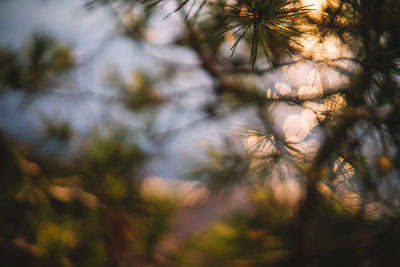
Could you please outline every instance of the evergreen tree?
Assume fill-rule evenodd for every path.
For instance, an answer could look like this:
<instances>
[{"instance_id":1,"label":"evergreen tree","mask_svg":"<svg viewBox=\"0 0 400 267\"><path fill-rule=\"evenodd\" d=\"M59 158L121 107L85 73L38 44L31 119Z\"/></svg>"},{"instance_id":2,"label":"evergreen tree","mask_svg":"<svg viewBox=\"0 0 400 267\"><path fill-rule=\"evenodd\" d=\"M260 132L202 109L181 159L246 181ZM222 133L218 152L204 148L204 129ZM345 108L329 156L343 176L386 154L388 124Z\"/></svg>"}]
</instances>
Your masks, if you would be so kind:
<instances>
[{"instance_id":1,"label":"evergreen tree","mask_svg":"<svg viewBox=\"0 0 400 267\"><path fill-rule=\"evenodd\" d=\"M116 96L105 96L105 103L119 103L138 119L131 128L129 122L114 120L91 130L86 138L80 138L68 123L43 116L43 138L35 143L23 142L2 132L0 142L1 158L0 203L0 255L5 266L296 266L398 266L400 262L397 241L400 236L400 90L399 86L400 34L400 2L395 0L336 0L316 1L262 0L183 0L93 0L84 2L87 9L105 8L115 16L121 35L144 47L153 44L147 32L154 17L167 7L174 7L168 13L184 25L184 29L168 46L190 49L199 61L192 70L179 60L159 59L164 71L157 75L135 70L129 80L115 71L107 75L108 86L116 91ZM69 47L40 32L20 51L4 48L0 50L0 94L20 90L27 100L49 94L79 65ZM165 183L147 178L147 164L157 156L158 149L177 133L204 122L224 120L244 113L248 114L249 126L240 133L227 136L225 146L207 148L207 160L191 169L186 178L192 182L168 187ZM184 97L159 90L161 86L188 71L207 74L211 84L205 88L193 88L208 95L196 108L203 118L163 133L155 123L166 105L177 102L190 109ZM194 202L200 211L205 197L193 200L204 188L204 183L212 194L209 199L245 188L250 208L224 216L222 221L213 222L200 233L179 239L179 229L190 223L183 218ZM54 139L61 148L51 152L40 149ZM72 146L77 138L80 148L70 153L60 153Z\"/></svg>"}]
</instances>

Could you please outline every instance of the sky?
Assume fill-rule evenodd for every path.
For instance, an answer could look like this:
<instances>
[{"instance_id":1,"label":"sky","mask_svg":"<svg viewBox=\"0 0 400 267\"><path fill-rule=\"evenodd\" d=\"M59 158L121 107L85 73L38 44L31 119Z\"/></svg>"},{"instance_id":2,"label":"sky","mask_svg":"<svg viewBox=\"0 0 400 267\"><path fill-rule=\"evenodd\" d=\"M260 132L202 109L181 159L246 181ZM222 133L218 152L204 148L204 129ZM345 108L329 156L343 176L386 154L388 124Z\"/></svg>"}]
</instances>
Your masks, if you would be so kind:
<instances>
[{"instance_id":1,"label":"sky","mask_svg":"<svg viewBox=\"0 0 400 267\"><path fill-rule=\"evenodd\" d=\"M110 67L117 67L125 76L133 69L143 69L153 73L159 71L156 59L149 55L148 51L160 57L190 63L196 63L197 59L189 52L183 49L176 50L148 47L143 47L125 38L110 38L116 32L116 22L107 10L101 8L89 11L84 9L82 0L12 0L0 2L0 45L17 48L27 41L34 30L48 33L71 46L78 61L83 61L95 52L93 59L79 67L71 77L75 81L71 84L74 90L86 90L104 93L108 93L104 80L107 71ZM94 94L64 94L63 92L72 88L56 88L56 93L41 97L34 101L26 108L19 93L8 93L0 98L0 126L13 135L29 140L35 140L40 133L40 114L45 114L64 120L69 120L77 131L84 134L94 125L109 116L128 121L133 119L119 109L108 106ZM181 175L185 172L182 161L188 154L195 155L200 148L199 142L207 140L212 143L220 142L219 135L230 127L230 121L218 124L205 124L199 127L193 127L175 138L171 138L164 149L164 155L155 158L154 163L150 167L151 174L166 177L175 177ZM168 42L179 30L173 16L166 19L164 11L151 22L153 27L148 33L153 43L160 44ZM167 108L163 115L159 120L162 128L164 119L178 126L196 119L198 115L190 113L176 115L177 110ZM185 74L176 80L172 86L178 88L183 88L197 84L209 84L209 79L200 72L194 75ZM189 105L199 101L200 98L189 99ZM66 103L73 102L72 106Z\"/></svg>"},{"instance_id":2,"label":"sky","mask_svg":"<svg viewBox=\"0 0 400 267\"><path fill-rule=\"evenodd\" d=\"M32 31L39 30L49 31L57 37L68 41L84 49L88 49L94 43L99 41L103 35L113 29L113 25L107 13L103 10L99 10L89 13L83 9L81 0L58 0L60 1L49 0L45 1L41 0L10 0L0 1L0 23L1 43L11 43L15 45L21 44L29 36Z\"/></svg>"},{"instance_id":3,"label":"sky","mask_svg":"<svg viewBox=\"0 0 400 267\"><path fill-rule=\"evenodd\" d=\"M107 9L101 8L89 11L83 7L84 0L12 0L0 2L0 44L17 48L23 44L35 30L49 33L72 47L75 55L78 59L78 68L71 77L72 83L67 86L78 92L85 90L85 94L63 93L70 88L55 88L57 92L33 101L28 108L21 108L21 95L17 93L10 93L0 98L0 126L15 135L28 139L35 139L40 126L38 114L54 115L60 119L69 120L77 131L83 134L106 117L116 118L128 122L135 119L118 109L107 104L94 93L108 93L104 80L107 71L111 66L116 67L126 76L133 69L143 69L154 75L160 71L157 60L161 58L189 63L197 63L196 57L187 50L144 46L139 45L123 37L113 38L117 29L116 21ZM216 123L210 123L188 129L184 134L180 134L168 142L164 150L165 154L157 158L151 168L151 174L166 177L180 176L184 171L182 161L189 155L197 155L202 143L209 142L216 144L220 143L222 134L246 125L246 121L241 115ZM286 106L276 109L285 134L292 134L289 138L302 140L308 135L314 117L308 119L298 110L293 110L292 115ZM169 10L161 10L151 23L150 30L146 33L152 42L162 46L173 38L179 31L179 21L172 15L165 18ZM171 122L176 126L183 125L197 118L198 114L167 107L158 121L161 128L169 126L163 121ZM291 84L299 83L299 77L305 74L298 71L307 69L301 66L285 71L285 75L281 72L269 77L277 81L292 80L291 83L275 82L275 88L283 94L292 92ZM194 72L194 74L184 73L167 86L177 88L183 88L210 84L210 80L203 72ZM195 106L206 96L200 94L184 101L187 106ZM265 79L260 81L260 85L269 91ZM88 58L93 58L87 63L81 64ZM320 76L316 73L311 78ZM290 79L290 73L295 76ZM297 122L302 122L294 128ZM307 86L306 91L311 90ZM73 103L72 106L65 103Z\"/></svg>"}]
</instances>

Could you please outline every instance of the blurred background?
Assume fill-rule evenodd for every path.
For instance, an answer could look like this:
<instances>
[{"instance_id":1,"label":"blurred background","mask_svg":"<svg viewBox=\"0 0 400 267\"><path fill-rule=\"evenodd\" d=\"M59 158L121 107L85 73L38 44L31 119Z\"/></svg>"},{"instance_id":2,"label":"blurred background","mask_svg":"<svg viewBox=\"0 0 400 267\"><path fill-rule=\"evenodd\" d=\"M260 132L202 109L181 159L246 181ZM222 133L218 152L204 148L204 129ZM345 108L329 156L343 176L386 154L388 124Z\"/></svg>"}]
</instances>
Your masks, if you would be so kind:
<instances>
[{"instance_id":1,"label":"blurred background","mask_svg":"<svg viewBox=\"0 0 400 267\"><path fill-rule=\"evenodd\" d=\"M399 76L400 48L399 32L400 6L398 1L282 0L186 0L58 0L5 0L0 2L0 237L0 256L5 266L388 266L398 266L400 259L396 244L400 234L400 196L399 171L400 165Z\"/></svg>"}]
</instances>

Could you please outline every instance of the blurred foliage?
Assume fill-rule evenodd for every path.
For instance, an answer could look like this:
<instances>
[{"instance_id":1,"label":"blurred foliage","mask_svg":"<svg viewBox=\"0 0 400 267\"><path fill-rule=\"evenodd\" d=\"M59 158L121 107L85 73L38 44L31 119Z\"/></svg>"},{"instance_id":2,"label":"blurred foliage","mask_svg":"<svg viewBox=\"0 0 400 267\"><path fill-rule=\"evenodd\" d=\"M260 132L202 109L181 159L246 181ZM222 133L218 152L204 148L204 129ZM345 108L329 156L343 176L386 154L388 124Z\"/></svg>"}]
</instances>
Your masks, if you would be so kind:
<instances>
[{"instance_id":1,"label":"blurred foliage","mask_svg":"<svg viewBox=\"0 0 400 267\"><path fill-rule=\"evenodd\" d=\"M1 49L0 58L0 72L1 90L9 89L16 90L23 90L31 94L43 91L55 85L57 76L73 68L75 64L75 59L69 47L58 43L51 37L44 33L35 33L30 40L21 51L14 51L13 49L5 48Z\"/></svg>"},{"instance_id":2,"label":"blurred foliage","mask_svg":"<svg viewBox=\"0 0 400 267\"><path fill-rule=\"evenodd\" d=\"M206 183L212 191L218 192L222 190L230 188L234 185L239 184L248 178L246 175L249 170L249 161L247 156L237 148L231 147L232 143L227 144L227 150L222 150L214 148L208 148L207 153L210 160L205 164L199 166L191 171L191 176Z\"/></svg>"},{"instance_id":3,"label":"blurred foliage","mask_svg":"<svg viewBox=\"0 0 400 267\"><path fill-rule=\"evenodd\" d=\"M190 50L199 62L194 66L161 57L160 64L164 72L160 75L139 70L132 71L129 79L116 71L109 72L107 81L114 94L110 95L90 91L112 108L117 107L131 115L132 121L106 118L83 134L76 131L71 123L56 116L40 115L42 138L28 141L12 136L4 129L0 130L0 256L3 266L399 266L398 241L400 237L400 103L399 76L400 48L400 3L395 0L343 0L309 1L265 0L167 1L85 0L86 8L107 8L117 18L120 35L144 46L154 45L148 37L152 19L160 15L158 8L170 5L183 28L168 44L173 48ZM24 99L34 96L47 96L64 87L69 72L77 71L81 63L74 56L72 48L43 33L34 33L24 46L19 48L1 47L0 52L0 91L3 96L18 90ZM241 136L230 134L223 145L207 149L203 159L185 178L198 180L207 185L211 195L198 184L169 184L161 179L152 179L149 166L157 160L169 137L217 118L229 120L247 112L248 127ZM177 128L157 129L157 120L165 120L164 107L179 107L176 117L196 109L195 101L188 101L187 94L207 93L196 111L205 117ZM188 72L208 75L209 85L176 93L164 89ZM53 139L61 142L51 154L40 148ZM246 206L236 199L238 188L246 192ZM138 115L152 113L151 122ZM35 110L28 102L22 102L29 111ZM201 200L186 205L189 198ZM229 58L229 46L236 52ZM296 132L291 128L296 123L300 125ZM267 60L259 60L259 54L264 54ZM277 70L283 78L277 82Z\"/></svg>"},{"instance_id":4,"label":"blurred foliage","mask_svg":"<svg viewBox=\"0 0 400 267\"><path fill-rule=\"evenodd\" d=\"M146 109L154 109L160 106L165 100L158 92L155 87L155 82L145 73L137 72L133 72L130 79L126 81L115 71L108 74L108 81L111 86L117 88L120 92L121 97L122 101L128 109L137 110Z\"/></svg>"}]
</instances>

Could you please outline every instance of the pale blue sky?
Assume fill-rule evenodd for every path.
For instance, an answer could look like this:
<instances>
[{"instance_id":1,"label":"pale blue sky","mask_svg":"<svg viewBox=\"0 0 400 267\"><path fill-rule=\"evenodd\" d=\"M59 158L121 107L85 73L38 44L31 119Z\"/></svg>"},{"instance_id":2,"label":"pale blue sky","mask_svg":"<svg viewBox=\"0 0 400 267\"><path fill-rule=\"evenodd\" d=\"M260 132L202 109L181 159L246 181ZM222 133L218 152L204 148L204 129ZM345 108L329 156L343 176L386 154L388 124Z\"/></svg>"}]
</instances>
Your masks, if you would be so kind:
<instances>
[{"instance_id":1,"label":"pale blue sky","mask_svg":"<svg viewBox=\"0 0 400 267\"><path fill-rule=\"evenodd\" d=\"M0 0L0 45L10 45L17 48L26 41L32 32L38 30L47 32L72 46L75 52L79 57L84 58L92 53L99 46L101 42L115 31L115 22L105 9L99 9L88 12L82 8L83 0ZM41 127L36 112L54 115L71 121L75 128L84 132L103 118L113 112L119 117L129 122L130 118L109 106L105 106L103 102L94 95L72 95L52 94L33 102L29 108L20 109L20 95L16 93L11 93L0 99L0 127L24 138L35 138L37 127ZM104 91L104 77L107 67L111 64L117 66L125 73L133 69L146 69L152 72L157 71L157 62L140 46L125 38L117 38L108 44L94 60L80 68L73 77L77 82L75 86L81 86L94 91ZM213 124L203 125L199 127L193 127L178 137L170 139L165 149L166 155L159 157L151 167L151 174L166 177L173 177L184 171L184 159L189 154L194 156L199 149L198 141L207 139L212 142L216 142L222 130L219 123L218 127ZM159 16L152 22L158 30L155 35L161 37L161 41L165 41L170 35L180 30L172 17L165 21L163 16ZM188 112L177 114L175 109L166 109L159 121L162 126L165 119L176 125L181 125L196 118L197 114ZM172 86L177 88L193 87L194 84L206 84L210 81L202 74L197 72L193 74L186 73L174 82ZM195 56L184 50L175 51L162 49L153 51L163 57L182 60L188 62L196 62ZM190 105L194 105L204 96L200 95L188 100Z\"/></svg>"}]
</instances>

